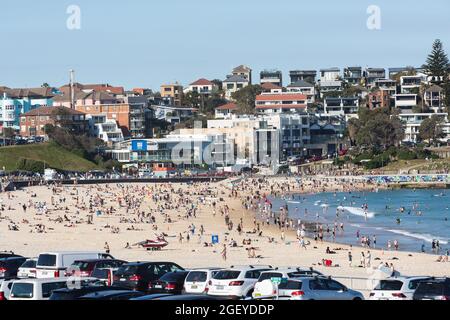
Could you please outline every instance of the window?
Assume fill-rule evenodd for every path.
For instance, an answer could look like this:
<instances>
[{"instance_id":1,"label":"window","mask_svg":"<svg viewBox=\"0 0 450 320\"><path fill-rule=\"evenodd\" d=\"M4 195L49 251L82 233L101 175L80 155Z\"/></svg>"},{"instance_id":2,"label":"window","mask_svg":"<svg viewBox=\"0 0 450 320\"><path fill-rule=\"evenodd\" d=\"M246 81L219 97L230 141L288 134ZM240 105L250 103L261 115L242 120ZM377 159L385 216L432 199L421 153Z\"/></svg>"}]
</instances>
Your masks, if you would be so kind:
<instances>
[{"instance_id":1,"label":"window","mask_svg":"<svg viewBox=\"0 0 450 320\"><path fill-rule=\"evenodd\" d=\"M328 289L327 285L323 279L315 279L310 281L309 286L311 290L326 290Z\"/></svg>"},{"instance_id":2,"label":"window","mask_svg":"<svg viewBox=\"0 0 450 320\"><path fill-rule=\"evenodd\" d=\"M241 272L239 271L233 271L228 270L224 271L221 271L217 273L214 277L214 279L221 280L227 280L234 279L238 278Z\"/></svg>"},{"instance_id":3,"label":"window","mask_svg":"<svg viewBox=\"0 0 450 320\"><path fill-rule=\"evenodd\" d=\"M278 288L281 290L301 290L302 288L302 282L300 281L286 281L288 282L283 282L279 284Z\"/></svg>"},{"instance_id":4,"label":"window","mask_svg":"<svg viewBox=\"0 0 450 320\"><path fill-rule=\"evenodd\" d=\"M40 266L52 267L56 266L56 255L46 254L41 254L39 256L37 265Z\"/></svg>"},{"instance_id":5,"label":"window","mask_svg":"<svg viewBox=\"0 0 450 320\"><path fill-rule=\"evenodd\" d=\"M43 283L42 286L42 297L45 298L50 298L51 295L53 291L58 289L67 288L67 281L63 281L65 282L61 282Z\"/></svg>"},{"instance_id":6,"label":"window","mask_svg":"<svg viewBox=\"0 0 450 320\"><path fill-rule=\"evenodd\" d=\"M207 273L205 272L197 271L193 271L192 273L191 271L186 279L187 282L205 282L207 279Z\"/></svg>"},{"instance_id":7,"label":"window","mask_svg":"<svg viewBox=\"0 0 450 320\"><path fill-rule=\"evenodd\" d=\"M375 289L376 290L395 291L399 290L402 288L403 284L403 282L398 280L381 280L380 282Z\"/></svg>"},{"instance_id":8,"label":"window","mask_svg":"<svg viewBox=\"0 0 450 320\"><path fill-rule=\"evenodd\" d=\"M259 278L258 281L262 281L267 280L273 278L281 278L282 276L282 274L280 273L268 272L264 272L266 273L262 273Z\"/></svg>"},{"instance_id":9,"label":"window","mask_svg":"<svg viewBox=\"0 0 450 320\"><path fill-rule=\"evenodd\" d=\"M32 283L14 283L10 295L14 298L29 299L33 298L34 287Z\"/></svg>"},{"instance_id":10,"label":"window","mask_svg":"<svg viewBox=\"0 0 450 320\"><path fill-rule=\"evenodd\" d=\"M334 280L328 280L327 283L328 290L337 291L339 291L344 290L344 286L338 282Z\"/></svg>"},{"instance_id":11,"label":"window","mask_svg":"<svg viewBox=\"0 0 450 320\"><path fill-rule=\"evenodd\" d=\"M262 271L266 271L264 270L251 270L253 271L249 271L245 274L245 278L248 279L257 279L259 278Z\"/></svg>"}]
</instances>

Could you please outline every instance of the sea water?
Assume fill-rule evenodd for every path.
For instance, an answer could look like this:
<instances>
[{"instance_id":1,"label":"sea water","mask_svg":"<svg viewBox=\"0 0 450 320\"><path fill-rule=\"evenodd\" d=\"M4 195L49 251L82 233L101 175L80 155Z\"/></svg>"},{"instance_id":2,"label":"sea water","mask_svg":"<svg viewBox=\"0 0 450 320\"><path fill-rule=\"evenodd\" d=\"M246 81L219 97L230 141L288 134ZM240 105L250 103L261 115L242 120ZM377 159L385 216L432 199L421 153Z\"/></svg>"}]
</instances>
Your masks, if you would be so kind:
<instances>
[{"instance_id":1,"label":"sea water","mask_svg":"<svg viewBox=\"0 0 450 320\"><path fill-rule=\"evenodd\" d=\"M372 242L372 236L376 236L376 248L382 248L387 249L387 244L390 240L393 248L394 240L398 240L400 250L411 251L421 251L424 244L426 252L431 252L431 244L434 239L439 241L442 254L450 245L450 191L437 189L415 190L405 189L403 190L386 190L375 192L320 193L316 194L298 194L284 198L271 198L274 211L284 205L288 206L290 218L307 222L315 222L323 225L324 237L327 241L333 241L332 232L326 234L327 226L332 231L336 221L338 228L336 235L335 242L355 245L360 245L360 241L357 237L358 230L361 236L368 236ZM344 223L344 232L340 231L340 222Z\"/></svg>"}]
</instances>

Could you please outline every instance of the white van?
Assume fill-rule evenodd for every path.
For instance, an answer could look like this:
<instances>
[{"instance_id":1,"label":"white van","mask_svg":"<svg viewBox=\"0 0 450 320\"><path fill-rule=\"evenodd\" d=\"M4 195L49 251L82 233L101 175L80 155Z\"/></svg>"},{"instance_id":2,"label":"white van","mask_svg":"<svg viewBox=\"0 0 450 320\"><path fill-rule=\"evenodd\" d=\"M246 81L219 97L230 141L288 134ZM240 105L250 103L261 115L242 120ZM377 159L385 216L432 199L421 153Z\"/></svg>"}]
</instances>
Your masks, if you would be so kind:
<instances>
[{"instance_id":1,"label":"white van","mask_svg":"<svg viewBox=\"0 0 450 320\"><path fill-rule=\"evenodd\" d=\"M70 266L77 260L102 259L110 259L114 258L110 255L102 252L64 252L44 252L39 255L36 267L36 278L55 278L64 277L64 271Z\"/></svg>"},{"instance_id":2,"label":"white van","mask_svg":"<svg viewBox=\"0 0 450 320\"><path fill-rule=\"evenodd\" d=\"M60 278L58 279L33 279L15 280L12 285L9 295L9 300L48 300L54 290L58 289L67 288L67 284L69 283L68 278Z\"/></svg>"}]
</instances>

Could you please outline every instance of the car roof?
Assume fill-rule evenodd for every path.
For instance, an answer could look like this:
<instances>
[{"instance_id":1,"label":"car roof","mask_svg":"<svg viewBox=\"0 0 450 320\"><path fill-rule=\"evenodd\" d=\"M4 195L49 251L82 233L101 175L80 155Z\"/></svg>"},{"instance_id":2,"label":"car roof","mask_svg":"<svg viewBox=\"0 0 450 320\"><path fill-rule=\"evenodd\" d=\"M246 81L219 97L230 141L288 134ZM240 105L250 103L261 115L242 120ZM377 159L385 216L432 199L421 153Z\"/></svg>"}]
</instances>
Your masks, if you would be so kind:
<instances>
[{"instance_id":1,"label":"car roof","mask_svg":"<svg viewBox=\"0 0 450 320\"><path fill-rule=\"evenodd\" d=\"M154 264L177 264L173 262L164 261L148 262L134 261L136 262L128 262L123 265L137 265Z\"/></svg>"},{"instance_id":2,"label":"car roof","mask_svg":"<svg viewBox=\"0 0 450 320\"><path fill-rule=\"evenodd\" d=\"M132 300L153 300L153 299L165 297L172 296L172 294L153 294L149 295L145 295L140 297L129 299Z\"/></svg>"},{"instance_id":3,"label":"car roof","mask_svg":"<svg viewBox=\"0 0 450 320\"><path fill-rule=\"evenodd\" d=\"M48 251L46 252L42 252L38 255L42 255L46 254L51 255L56 255L61 254L59 255L66 254L105 254L107 253L96 251Z\"/></svg>"},{"instance_id":4,"label":"car roof","mask_svg":"<svg viewBox=\"0 0 450 320\"><path fill-rule=\"evenodd\" d=\"M62 278L31 278L16 280L14 280L14 283L40 283L59 282L64 282L73 281L73 279L60 277ZM83 280L87 279L85 278L81 279Z\"/></svg>"},{"instance_id":5,"label":"car roof","mask_svg":"<svg viewBox=\"0 0 450 320\"><path fill-rule=\"evenodd\" d=\"M75 262L86 262L91 263L95 262L112 261L121 261L126 263L126 261L125 260L115 259L105 259L100 258L96 259L81 259L73 261Z\"/></svg>"},{"instance_id":6,"label":"car roof","mask_svg":"<svg viewBox=\"0 0 450 320\"><path fill-rule=\"evenodd\" d=\"M381 280L402 280L407 281L421 279L425 279L432 278L429 276L394 276L396 277L391 277Z\"/></svg>"},{"instance_id":7,"label":"car roof","mask_svg":"<svg viewBox=\"0 0 450 320\"><path fill-rule=\"evenodd\" d=\"M82 296L82 298L88 298L103 297L119 295L136 292L135 291L129 290L108 290L104 291L98 291L90 293L86 295Z\"/></svg>"},{"instance_id":8,"label":"car roof","mask_svg":"<svg viewBox=\"0 0 450 320\"><path fill-rule=\"evenodd\" d=\"M10 261L19 260L26 259L24 260L28 259L24 257L3 257L5 258L0 258L0 262L6 262Z\"/></svg>"},{"instance_id":9,"label":"car roof","mask_svg":"<svg viewBox=\"0 0 450 320\"><path fill-rule=\"evenodd\" d=\"M216 267L212 267L210 268L198 268L189 270L190 272L201 271L207 272L210 271L217 271L222 270L225 268Z\"/></svg>"},{"instance_id":10,"label":"car roof","mask_svg":"<svg viewBox=\"0 0 450 320\"><path fill-rule=\"evenodd\" d=\"M232 266L229 268L222 269L221 271L244 271L255 270L268 269L272 269L272 267L268 265L242 265L240 266Z\"/></svg>"}]
</instances>

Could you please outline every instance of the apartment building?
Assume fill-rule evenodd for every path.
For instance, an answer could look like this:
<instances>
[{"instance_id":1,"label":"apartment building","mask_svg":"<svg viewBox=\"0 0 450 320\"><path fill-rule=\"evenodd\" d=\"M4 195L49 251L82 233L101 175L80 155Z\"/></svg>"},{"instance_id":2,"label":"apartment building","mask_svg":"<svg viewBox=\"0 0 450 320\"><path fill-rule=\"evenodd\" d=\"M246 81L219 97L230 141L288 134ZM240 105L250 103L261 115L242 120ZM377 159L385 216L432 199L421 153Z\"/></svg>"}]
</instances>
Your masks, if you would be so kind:
<instances>
[{"instance_id":1,"label":"apartment building","mask_svg":"<svg viewBox=\"0 0 450 320\"><path fill-rule=\"evenodd\" d=\"M263 94L256 96L256 108L257 112L265 114L285 113L289 112L293 113L306 111L307 105L307 96L303 94L294 93L290 93L286 93L278 94Z\"/></svg>"},{"instance_id":2,"label":"apartment building","mask_svg":"<svg viewBox=\"0 0 450 320\"><path fill-rule=\"evenodd\" d=\"M283 87L283 83L282 72L279 70L264 70L260 72L260 84L262 85L266 83L269 83L279 87Z\"/></svg>"},{"instance_id":3,"label":"apartment building","mask_svg":"<svg viewBox=\"0 0 450 320\"><path fill-rule=\"evenodd\" d=\"M181 106L182 104L183 90L183 86L177 83L173 84L165 84L161 85L160 92L162 98L167 98L171 100L171 104L175 106Z\"/></svg>"}]
</instances>

